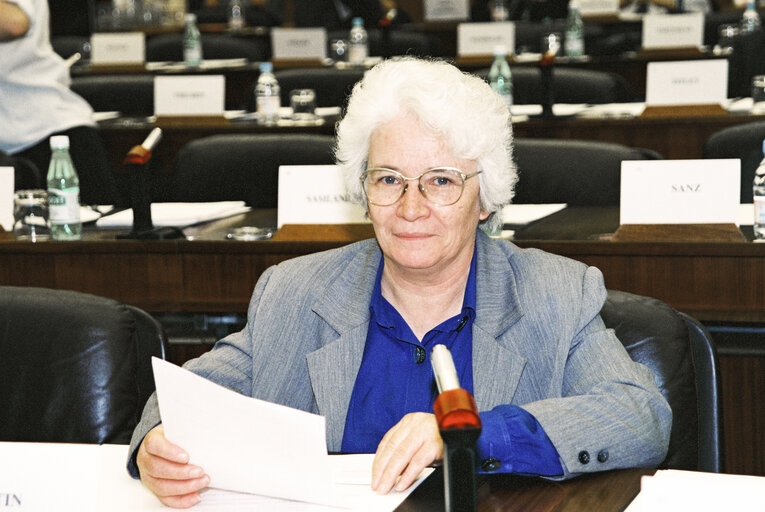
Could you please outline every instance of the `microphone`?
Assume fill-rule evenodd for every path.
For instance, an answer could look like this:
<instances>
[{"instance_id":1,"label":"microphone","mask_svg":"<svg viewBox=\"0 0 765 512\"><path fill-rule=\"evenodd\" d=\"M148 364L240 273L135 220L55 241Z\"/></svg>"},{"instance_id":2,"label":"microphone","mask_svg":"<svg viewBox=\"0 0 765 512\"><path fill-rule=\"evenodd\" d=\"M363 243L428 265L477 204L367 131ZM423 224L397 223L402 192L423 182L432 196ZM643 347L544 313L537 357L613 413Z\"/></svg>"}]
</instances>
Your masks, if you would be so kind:
<instances>
[{"instance_id":1,"label":"microphone","mask_svg":"<svg viewBox=\"0 0 765 512\"><path fill-rule=\"evenodd\" d=\"M141 144L133 147L127 154L124 161L125 164L146 164L150 160L153 150L162 138L162 131L160 127L155 127Z\"/></svg>"}]
</instances>

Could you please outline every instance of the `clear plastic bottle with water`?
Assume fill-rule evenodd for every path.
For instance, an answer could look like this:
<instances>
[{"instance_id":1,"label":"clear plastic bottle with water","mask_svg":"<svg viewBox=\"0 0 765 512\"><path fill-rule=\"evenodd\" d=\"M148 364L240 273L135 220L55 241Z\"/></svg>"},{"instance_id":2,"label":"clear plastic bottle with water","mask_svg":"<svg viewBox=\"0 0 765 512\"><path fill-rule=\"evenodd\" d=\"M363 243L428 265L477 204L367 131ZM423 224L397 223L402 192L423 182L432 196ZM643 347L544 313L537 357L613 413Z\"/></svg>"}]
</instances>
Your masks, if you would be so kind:
<instances>
[{"instance_id":1,"label":"clear plastic bottle with water","mask_svg":"<svg viewBox=\"0 0 765 512\"><path fill-rule=\"evenodd\" d=\"M79 196L80 192L79 179L69 152L69 136L59 135L50 137L51 157L47 178L47 185L49 205L49 213L51 237L55 240L79 240L82 236L82 225L80 217L80 209Z\"/></svg>"},{"instance_id":2,"label":"clear plastic bottle with water","mask_svg":"<svg viewBox=\"0 0 765 512\"><path fill-rule=\"evenodd\" d=\"M183 56L185 65L189 67L199 67L203 58L201 34L197 26L196 14L190 13L185 16L185 23L183 37Z\"/></svg>"},{"instance_id":3,"label":"clear plastic bottle with water","mask_svg":"<svg viewBox=\"0 0 765 512\"><path fill-rule=\"evenodd\" d=\"M510 111L513 103L513 90L511 70L507 58L507 51L505 46L496 46L494 49L494 58L488 76L488 80L491 87L500 94L507 106Z\"/></svg>"},{"instance_id":4,"label":"clear plastic bottle with water","mask_svg":"<svg viewBox=\"0 0 765 512\"><path fill-rule=\"evenodd\" d=\"M740 33L749 33L761 29L761 19L756 9L754 0L748 1L740 22Z\"/></svg>"},{"instance_id":5,"label":"clear plastic bottle with water","mask_svg":"<svg viewBox=\"0 0 765 512\"><path fill-rule=\"evenodd\" d=\"M245 6L242 0L230 0L228 7L228 28L233 31L241 31L246 25L246 17Z\"/></svg>"},{"instance_id":6,"label":"clear plastic bottle with water","mask_svg":"<svg viewBox=\"0 0 765 512\"><path fill-rule=\"evenodd\" d=\"M262 62L260 66L260 73L255 87L256 105L258 116L258 123L265 125L275 125L279 119L279 111L281 106L280 91L280 87L278 82L273 73L273 66L271 62Z\"/></svg>"},{"instance_id":7,"label":"clear plastic bottle with water","mask_svg":"<svg viewBox=\"0 0 765 512\"><path fill-rule=\"evenodd\" d=\"M764 157L761 161L755 172L753 183L754 222L753 227L755 239L761 240L765 240L765 140L763 140L763 153Z\"/></svg>"},{"instance_id":8,"label":"clear plastic bottle with water","mask_svg":"<svg viewBox=\"0 0 765 512\"><path fill-rule=\"evenodd\" d=\"M349 36L349 48L348 53L350 65L359 66L363 65L369 53L368 48L368 35L363 23L363 19L360 17L354 17L352 23L352 27Z\"/></svg>"},{"instance_id":9,"label":"clear plastic bottle with water","mask_svg":"<svg viewBox=\"0 0 765 512\"><path fill-rule=\"evenodd\" d=\"M564 42L564 52L566 56L573 57L579 57L583 56L585 52L584 37L584 25L580 11L576 0L571 0L566 21L565 37Z\"/></svg>"}]
</instances>

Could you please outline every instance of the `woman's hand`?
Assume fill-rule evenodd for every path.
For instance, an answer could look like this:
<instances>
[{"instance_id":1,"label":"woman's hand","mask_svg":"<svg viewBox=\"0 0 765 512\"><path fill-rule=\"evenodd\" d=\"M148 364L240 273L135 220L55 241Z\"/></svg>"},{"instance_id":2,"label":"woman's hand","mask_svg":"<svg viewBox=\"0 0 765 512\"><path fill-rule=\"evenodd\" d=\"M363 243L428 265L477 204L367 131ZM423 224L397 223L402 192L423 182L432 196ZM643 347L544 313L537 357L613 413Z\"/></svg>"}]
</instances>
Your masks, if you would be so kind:
<instances>
[{"instance_id":1,"label":"woman's hand","mask_svg":"<svg viewBox=\"0 0 765 512\"><path fill-rule=\"evenodd\" d=\"M198 491L206 487L210 480L201 467L189 464L189 456L184 450L167 440L164 435L164 427L160 424L148 433L139 447L136 460L142 482L155 494L163 504L175 508L188 508L198 503L202 499Z\"/></svg>"},{"instance_id":2,"label":"woman's hand","mask_svg":"<svg viewBox=\"0 0 765 512\"><path fill-rule=\"evenodd\" d=\"M386 433L379 445L374 459L372 471L372 489L381 494L388 493L395 486L396 490L405 490L413 483L422 470L434 462L442 458L443 450L443 444L434 414L419 412L407 414Z\"/></svg>"}]
</instances>

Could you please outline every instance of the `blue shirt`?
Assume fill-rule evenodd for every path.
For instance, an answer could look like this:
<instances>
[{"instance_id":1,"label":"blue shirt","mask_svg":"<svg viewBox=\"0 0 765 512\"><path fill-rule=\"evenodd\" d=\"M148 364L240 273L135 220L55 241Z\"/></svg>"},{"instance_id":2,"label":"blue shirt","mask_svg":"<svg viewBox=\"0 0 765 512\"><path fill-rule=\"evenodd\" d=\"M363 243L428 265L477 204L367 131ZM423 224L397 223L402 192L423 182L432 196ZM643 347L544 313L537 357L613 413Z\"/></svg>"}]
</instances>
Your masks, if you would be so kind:
<instances>
[{"instance_id":1,"label":"blue shirt","mask_svg":"<svg viewBox=\"0 0 765 512\"><path fill-rule=\"evenodd\" d=\"M436 344L444 344L450 350L461 386L473 394L472 365L472 325L475 318L476 292L476 258L473 254L461 312L427 332L420 342L403 318L381 294L381 279L384 260L380 263L370 305L370 321L361 365L351 397L343 436L342 451L350 453L374 453L384 434L405 415L412 412L433 412L433 402L438 394L428 353ZM515 405L502 405L480 414L483 429L477 444L479 461L493 459L495 471L549 476L563 474L558 454L551 442L538 422L530 413Z\"/></svg>"}]
</instances>

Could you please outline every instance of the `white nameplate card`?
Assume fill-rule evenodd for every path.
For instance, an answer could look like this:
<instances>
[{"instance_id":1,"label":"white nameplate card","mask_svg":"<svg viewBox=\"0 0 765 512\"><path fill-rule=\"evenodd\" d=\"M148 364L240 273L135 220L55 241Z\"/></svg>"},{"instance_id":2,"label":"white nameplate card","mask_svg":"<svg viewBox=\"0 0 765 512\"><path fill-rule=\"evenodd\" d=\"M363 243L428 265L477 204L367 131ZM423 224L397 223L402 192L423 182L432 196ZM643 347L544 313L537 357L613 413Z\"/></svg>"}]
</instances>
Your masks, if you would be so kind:
<instances>
[{"instance_id":1,"label":"white nameplate card","mask_svg":"<svg viewBox=\"0 0 765 512\"><path fill-rule=\"evenodd\" d=\"M13 167L0 167L0 225L4 230L9 232L13 230L14 216L14 190L15 176Z\"/></svg>"},{"instance_id":2,"label":"white nameplate card","mask_svg":"<svg viewBox=\"0 0 765 512\"><path fill-rule=\"evenodd\" d=\"M646 91L646 104L651 106L660 105L687 105L710 104L724 104L727 98L728 74L728 61L724 59L707 60L678 61L660 62L649 62L647 66Z\"/></svg>"},{"instance_id":3,"label":"white nameplate card","mask_svg":"<svg viewBox=\"0 0 765 512\"><path fill-rule=\"evenodd\" d=\"M131 33L94 33L91 37L91 63L95 65L136 64L142 64L145 60L145 35L141 32L135 32Z\"/></svg>"},{"instance_id":4,"label":"white nameplate card","mask_svg":"<svg viewBox=\"0 0 765 512\"><path fill-rule=\"evenodd\" d=\"M662 160L622 161L621 173L620 224L700 224L737 223L737 213L740 200L740 159L695 159L691 160Z\"/></svg>"},{"instance_id":5,"label":"white nameplate card","mask_svg":"<svg viewBox=\"0 0 765 512\"><path fill-rule=\"evenodd\" d=\"M704 14L700 12L683 14L654 14L642 17L642 49L651 49L701 47L703 42L704 26Z\"/></svg>"},{"instance_id":6,"label":"white nameplate card","mask_svg":"<svg viewBox=\"0 0 765 512\"><path fill-rule=\"evenodd\" d=\"M619 0L579 0L577 5L578 5L581 16L591 16L618 15L619 11Z\"/></svg>"},{"instance_id":7,"label":"white nameplate card","mask_svg":"<svg viewBox=\"0 0 765 512\"><path fill-rule=\"evenodd\" d=\"M277 227L279 228L284 224L328 224L369 223L364 207L351 202L346 190L344 178L338 166L331 165L279 166Z\"/></svg>"},{"instance_id":8,"label":"white nameplate card","mask_svg":"<svg viewBox=\"0 0 765 512\"><path fill-rule=\"evenodd\" d=\"M326 59L327 36L325 28L281 28L275 27L271 29L271 39L274 59Z\"/></svg>"},{"instance_id":9,"label":"white nameplate card","mask_svg":"<svg viewBox=\"0 0 765 512\"><path fill-rule=\"evenodd\" d=\"M223 75L196 75L192 76L155 76L154 89L155 115L178 116L190 115L199 116L223 116L225 101L225 79Z\"/></svg>"},{"instance_id":10,"label":"white nameplate card","mask_svg":"<svg viewBox=\"0 0 765 512\"><path fill-rule=\"evenodd\" d=\"M424 17L425 21L452 21L467 20L470 18L469 13L469 0L424 0Z\"/></svg>"},{"instance_id":11,"label":"white nameplate card","mask_svg":"<svg viewBox=\"0 0 765 512\"><path fill-rule=\"evenodd\" d=\"M487 22L485 23L462 23L458 25L457 34L458 38L457 54L461 56L482 55L492 55L495 46L502 45L507 49L508 55L514 54L515 36L515 23L511 22Z\"/></svg>"}]
</instances>

